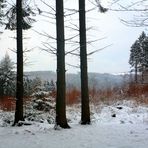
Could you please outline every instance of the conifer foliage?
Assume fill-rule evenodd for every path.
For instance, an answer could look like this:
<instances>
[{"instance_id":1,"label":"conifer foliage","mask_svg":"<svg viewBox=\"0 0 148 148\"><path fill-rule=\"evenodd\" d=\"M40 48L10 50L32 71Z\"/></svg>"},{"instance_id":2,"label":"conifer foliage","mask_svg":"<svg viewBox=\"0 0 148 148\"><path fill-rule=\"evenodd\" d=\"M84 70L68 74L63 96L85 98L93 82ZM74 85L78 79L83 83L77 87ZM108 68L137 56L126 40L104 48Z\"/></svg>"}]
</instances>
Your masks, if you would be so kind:
<instances>
[{"instance_id":1,"label":"conifer foliage","mask_svg":"<svg viewBox=\"0 0 148 148\"><path fill-rule=\"evenodd\" d=\"M6 54L4 58L0 61L0 95L1 97L5 95L6 96L13 96L15 91L15 72L13 71L14 69L14 64L11 60L8 54Z\"/></svg>"},{"instance_id":2,"label":"conifer foliage","mask_svg":"<svg viewBox=\"0 0 148 148\"><path fill-rule=\"evenodd\" d=\"M22 0L22 29L25 30L29 29L31 28L31 24L36 21L34 20L36 19L34 19L30 16L34 16L35 14L31 7L28 5L26 0ZM8 7L7 10L5 14L5 15L7 22L4 24L6 24L5 29L14 30L18 29L17 28L17 20L16 22L17 14L17 7L16 5L12 5L9 9Z\"/></svg>"},{"instance_id":3,"label":"conifer foliage","mask_svg":"<svg viewBox=\"0 0 148 148\"><path fill-rule=\"evenodd\" d=\"M4 0L0 0L0 24L2 24L3 11L4 4Z\"/></svg>"},{"instance_id":4,"label":"conifer foliage","mask_svg":"<svg viewBox=\"0 0 148 148\"><path fill-rule=\"evenodd\" d=\"M137 81L137 73L140 72L142 73L148 70L148 37L145 32L142 32L142 34L140 36L134 43L131 47L130 54L129 64L130 64L132 68L132 72L134 69L135 73L135 81Z\"/></svg>"}]
</instances>

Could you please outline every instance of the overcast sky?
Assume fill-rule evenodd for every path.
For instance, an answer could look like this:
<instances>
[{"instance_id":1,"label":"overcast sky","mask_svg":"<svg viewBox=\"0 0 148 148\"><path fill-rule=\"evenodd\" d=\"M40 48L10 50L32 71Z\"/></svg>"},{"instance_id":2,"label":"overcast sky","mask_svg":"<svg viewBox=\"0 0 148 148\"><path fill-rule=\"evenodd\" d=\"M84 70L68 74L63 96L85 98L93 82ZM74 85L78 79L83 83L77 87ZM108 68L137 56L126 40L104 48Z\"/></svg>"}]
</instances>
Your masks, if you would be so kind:
<instances>
[{"instance_id":1,"label":"overcast sky","mask_svg":"<svg viewBox=\"0 0 148 148\"><path fill-rule=\"evenodd\" d=\"M101 39L95 42L88 46L88 52L103 48L106 46L110 45L110 46L88 57L88 72L111 73L118 73L127 72L130 70L130 66L128 63L130 51L130 47L139 36L142 31L146 31L146 28L126 27L120 20L120 18L127 20L132 19L133 14L129 12L115 12L109 11L105 14L101 14L97 9L93 11L88 13L87 14L87 27L93 27L93 29L87 32L87 40L90 41L98 39ZM26 53L25 56L27 60L25 67L25 71L30 71L49 70L56 71L56 56L45 52L39 49L39 47L43 47L43 42L49 42L51 46L55 46L54 41L41 36L36 33L32 30L28 31L25 31L25 36L30 38L24 41L24 48L30 49L31 48L35 49L29 53ZM13 61L16 61L16 54L12 52L9 48L15 49L15 40L10 37L15 37L15 32L5 31L0 37L0 60L2 59L7 51ZM41 33L45 32L50 35L55 36L55 27L54 20L49 18L37 17L37 22L33 24L33 29L34 29ZM78 25L78 14L66 18L66 26L72 25L73 28L74 24ZM66 63L78 66L79 64L79 58L74 56L68 55L66 58ZM74 0L66 1L65 7L70 8L77 9L77 5ZM68 73L77 73L80 69L67 65L66 69ZM66 28L66 38L70 37L78 33ZM73 45L66 44L66 50L73 49L79 46L77 44ZM87 10L93 7L89 2L87 5ZM78 41L78 38L76 38L75 41Z\"/></svg>"}]
</instances>

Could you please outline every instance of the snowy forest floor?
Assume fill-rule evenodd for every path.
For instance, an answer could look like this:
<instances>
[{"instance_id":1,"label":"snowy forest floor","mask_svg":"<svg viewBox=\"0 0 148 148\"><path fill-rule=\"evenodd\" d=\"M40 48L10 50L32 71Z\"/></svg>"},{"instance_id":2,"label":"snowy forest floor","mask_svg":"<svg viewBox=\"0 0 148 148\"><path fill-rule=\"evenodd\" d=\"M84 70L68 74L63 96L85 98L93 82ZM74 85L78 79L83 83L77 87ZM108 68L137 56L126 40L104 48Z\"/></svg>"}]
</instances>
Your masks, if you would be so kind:
<instances>
[{"instance_id":1,"label":"snowy forest floor","mask_svg":"<svg viewBox=\"0 0 148 148\"><path fill-rule=\"evenodd\" d=\"M123 101L121 102L117 102L111 105L106 105L102 104L94 106L93 104L91 107L91 121L92 121L91 125L79 125L80 117L80 105L75 105L67 108L67 116L71 129L62 129L54 130L54 124L49 124L45 117L48 117L48 113L42 113L42 123L36 120L32 121L28 121L33 125L17 127L11 127L10 124L6 124L6 119L12 118L14 113L0 111L0 148L61 148L147 148L148 144L148 107L146 106L138 105L133 102L127 101ZM41 118L41 112L40 115Z\"/></svg>"}]
</instances>

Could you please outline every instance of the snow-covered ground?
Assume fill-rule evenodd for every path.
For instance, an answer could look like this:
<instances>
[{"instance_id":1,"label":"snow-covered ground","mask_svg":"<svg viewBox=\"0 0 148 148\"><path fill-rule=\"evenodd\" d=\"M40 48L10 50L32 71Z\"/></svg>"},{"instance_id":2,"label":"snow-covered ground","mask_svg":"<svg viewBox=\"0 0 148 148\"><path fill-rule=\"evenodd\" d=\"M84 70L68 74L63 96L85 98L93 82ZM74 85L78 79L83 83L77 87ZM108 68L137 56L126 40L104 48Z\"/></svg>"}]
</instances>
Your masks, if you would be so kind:
<instances>
[{"instance_id":1,"label":"snow-covered ground","mask_svg":"<svg viewBox=\"0 0 148 148\"><path fill-rule=\"evenodd\" d=\"M67 107L67 116L71 129L64 129L54 130L54 124L49 124L45 118L49 116L44 114L44 120L42 119L43 123L38 122L36 121L32 121L30 126L12 127L5 123L7 121L12 117L13 113L8 113L0 112L0 148L148 148L148 106L138 106L134 103L125 101L123 102L117 103L109 106L105 105L91 106L91 111L92 125L79 125L80 117L80 106Z\"/></svg>"}]
</instances>

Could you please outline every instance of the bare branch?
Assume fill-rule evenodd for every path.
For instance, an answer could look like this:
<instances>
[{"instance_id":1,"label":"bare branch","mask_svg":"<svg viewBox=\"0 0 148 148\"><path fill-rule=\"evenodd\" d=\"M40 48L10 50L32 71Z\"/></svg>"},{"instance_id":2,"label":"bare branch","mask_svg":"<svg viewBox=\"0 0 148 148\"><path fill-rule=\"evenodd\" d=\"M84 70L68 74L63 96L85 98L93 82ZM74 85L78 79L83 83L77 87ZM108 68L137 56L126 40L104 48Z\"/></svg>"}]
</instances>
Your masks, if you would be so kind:
<instances>
[{"instance_id":1,"label":"bare branch","mask_svg":"<svg viewBox=\"0 0 148 148\"><path fill-rule=\"evenodd\" d=\"M141 27L148 26L148 10L147 5L148 7L148 1L146 0L137 0L133 2L129 2L131 3L127 5L125 5L118 3L119 9L115 9L111 8L109 10L114 11L133 12L137 12L133 15L133 19L132 20L128 20L120 19L121 22L127 26L136 27Z\"/></svg>"},{"instance_id":2,"label":"bare branch","mask_svg":"<svg viewBox=\"0 0 148 148\"><path fill-rule=\"evenodd\" d=\"M47 47L47 46L51 48L56 51L56 48L52 46L48 43L43 42L42 44Z\"/></svg>"},{"instance_id":3,"label":"bare branch","mask_svg":"<svg viewBox=\"0 0 148 148\"><path fill-rule=\"evenodd\" d=\"M78 34L76 35L75 35L69 38L65 39L65 41L68 41L73 39L79 36L79 34Z\"/></svg>"},{"instance_id":4,"label":"bare branch","mask_svg":"<svg viewBox=\"0 0 148 148\"><path fill-rule=\"evenodd\" d=\"M80 66L79 64L78 66L67 63L66 64L66 65L76 68L78 68L79 70Z\"/></svg>"},{"instance_id":5,"label":"bare branch","mask_svg":"<svg viewBox=\"0 0 148 148\"><path fill-rule=\"evenodd\" d=\"M23 52L25 53L33 51L36 47L34 47L30 49L25 48L25 50Z\"/></svg>"},{"instance_id":6,"label":"bare branch","mask_svg":"<svg viewBox=\"0 0 148 148\"><path fill-rule=\"evenodd\" d=\"M33 31L42 36L47 37L51 39L56 40L56 38L51 36L48 34L44 32L42 33L37 31L33 29L32 28Z\"/></svg>"},{"instance_id":7,"label":"bare branch","mask_svg":"<svg viewBox=\"0 0 148 148\"><path fill-rule=\"evenodd\" d=\"M41 16L52 19L55 19L55 15L54 17L51 17L48 15L41 14Z\"/></svg>"},{"instance_id":8,"label":"bare branch","mask_svg":"<svg viewBox=\"0 0 148 148\"><path fill-rule=\"evenodd\" d=\"M13 49L9 48L7 49L13 52L13 53L17 53L16 50L17 49Z\"/></svg>"},{"instance_id":9,"label":"bare branch","mask_svg":"<svg viewBox=\"0 0 148 148\"><path fill-rule=\"evenodd\" d=\"M79 29L76 29L72 27L68 26L65 25L65 28L71 29L75 31L79 31Z\"/></svg>"},{"instance_id":10,"label":"bare branch","mask_svg":"<svg viewBox=\"0 0 148 148\"><path fill-rule=\"evenodd\" d=\"M65 14L64 17L75 15L77 12L78 14L78 10L75 10L75 12L74 9L72 9L74 11L72 12L68 14ZM68 9L67 8L67 10L68 10ZM70 10L70 9L69 8L69 10Z\"/></svg>"},{"instance_id":11,"label":"bare branch","mask_svg":"<svg viewBox=\"0 0 148 148\"><path fill-rule=\"evenodd\" d=\"M78 47L74 49L65 53L65 55L72 54L73 54L73 52L78 50L80 48Z\"/></svg>"},{"instance_id":12,"label":"bare branch","mask_svg":"<svg viewBox=\"0 0 148 148\"><path fill-rule=\"evenodd\" d=\"M56 13L56 10L48 4L42 0L39 0L42 2L51 9Z\"/></svg>"},{"instance_id":13,"label":"bare branch","mask_svg":"<svg viewBox=\"0 0 148 148\"><path fill-rule=\"evenodd\" d=\"M44 13L50 15L55 16L55 13L48 12L46 11L41 11Z\"/></svg>"},{"instance_id":14,"label":"bare branch","mask_svg":"<svg viewBox=\"0 0 148 148\"><path fill-rule=\"evenodd\" d=\"M75 56L80 57L80 54L76 53L69 52L68 54L74 55Z\"/></svg>"},{"instance_id":15,"label":"bare branch","mask_svg":"<svg viewBox=\"0 0 148 148\"><path fill-rule=\"evenodd\" d=\"M129 27L147 27L148 25L148 18L146 18L142 20L129 20L131 21L127 20L128 21L121 19L119 20L125 25Z\"/></svg>"},{"instance_id":16,"label":"bare branch","mask_svg":"<svg viewBox=\"0 0 148 148\"><path fill-rule=\"evenodd\" d=\"M89 56L95 53L105 49L112 45L113 44L109 45L108 45L104 47L93 51L87 54L87 56Z\"/></svg>"},{"instance_id":17,"label":"bare branch","mask_svg":"<svg viewBox=\"0 0 148 148\"><path fill-rule=\"evenodd\" d=\"M53 50L48 47L47 49L45 48L39 47L42 51L46 51L48 53L56 55L56 54Z\"/></svg>"},{"instance_id":18,"label":"bare branch","mask_svg":"<svg viewBox=\"0 0 148 148\"><path fill-rule=\"evenodd\" d=\"M79 44L79 41L74 41L70 40L66 43L73 44Z\"/></svg>"},{"instance_id":19,"label":"bare branch","mask_svg":"<svg viewBox=\"0 0 148 148\"><path fill-rule=\"evenodd\" d=\"M87 41L87 44L89 44L102 40L106 38L105 36L104 38L100 38L95 40L91 40Z\"/></svg>"},{"instance_id":20,"label":"bare branch","mask_svg":"<svg viewBox=\"0 0 148 148\"><path fill-rule=\"evenodd\" d=\"M48 43L43 42L42 45L46 48L39 48L49 53L56 55L56 48L52 46Z\"/></svg>"}]
</instances>

